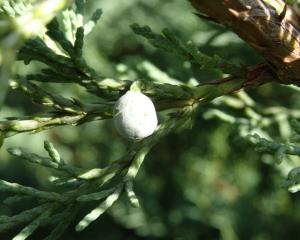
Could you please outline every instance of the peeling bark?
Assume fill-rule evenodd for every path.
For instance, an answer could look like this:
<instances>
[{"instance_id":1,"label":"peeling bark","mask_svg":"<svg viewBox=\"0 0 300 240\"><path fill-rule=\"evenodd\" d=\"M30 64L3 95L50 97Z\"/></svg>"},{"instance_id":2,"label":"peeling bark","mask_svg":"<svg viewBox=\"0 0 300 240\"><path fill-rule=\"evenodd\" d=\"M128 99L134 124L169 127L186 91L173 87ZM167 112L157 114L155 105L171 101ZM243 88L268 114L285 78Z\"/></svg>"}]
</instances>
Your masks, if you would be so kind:
<instances>
[{"instance_id":1,"label":"peeling bark","mask_svg":"<svg viewBox=\"0 0 300 240\"><path fill-rule=\"evenodd\" d=\"M264 57L270 69L280 82L287 84L294 83L300 86L300 20L298 14L291 6L287 6L283 0L189 0L194 7L203 14L205 14L211 19L226 26L234 32L244 40L261 55Z\"/></svg>"}]
</instances>

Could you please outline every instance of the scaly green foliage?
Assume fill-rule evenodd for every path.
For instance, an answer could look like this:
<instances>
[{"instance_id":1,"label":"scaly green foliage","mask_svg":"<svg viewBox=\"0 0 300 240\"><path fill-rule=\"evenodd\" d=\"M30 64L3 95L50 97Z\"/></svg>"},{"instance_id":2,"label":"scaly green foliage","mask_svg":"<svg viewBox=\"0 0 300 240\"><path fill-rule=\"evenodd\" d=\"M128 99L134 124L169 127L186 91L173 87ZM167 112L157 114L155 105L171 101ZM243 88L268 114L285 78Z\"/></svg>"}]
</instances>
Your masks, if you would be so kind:
<instances>
[{"instance_id":1,"label":"scaly green foliage","mask_svg":"<svg viewBox=\"0 0 300 240\"><path fill-rule=\"evenodd\" d=\"M0 73L0 87L5 90L7 85L7 79L9 79L11 69L15 59L15 53L26 39L39 34L44 31L44 25L48 23L56 14L70 4L72 0L65 0L59 1L55 0L39 1L11 1L5 0L0 3L0 19L1 23L0 38L0 62L1 66ZM4 90L0 95L0 104L3 100L5 92Z\"/></svg>"},{"instance_id":2,"label":"scaly green foliage","mask_svg":"<svg viewBox=\"0 0 300 240\"><path fill-rule=\"evenodd\" d=\"M29 152L23 148L7 148L8 152L15 157L52 170L54 174L50 179L55 191L44 191L3 180L0 181L0 191L8 194L4 200L5 203L11 205L28 200L32 201L36 206L10 216L4 215L0 217L0 233L21 229L13 239L17 240L30 238L39 227L50 226L52 231L43 239L59 239L68 226L74 221L85 204L91 209L77 224L75 230L82 231L109 209L122 195L126 196L131 206L138 208L140 204L138 197L134 190L134 181L145 158L152 148L167 135L186 127L191 127L197 110L209 102L213 101L209 108L202 115L207 119L218 118L238 128L240 137L248 139L249 134L258 133L267 136L265 129L276 122L283 123L275 116L279 113L273 109L261 109L244 91L232 97L215 98L240 90L247 80L246 68L228 61L216 55L212 56L201 51L193 41L182 41L168 29L163 30L161 34L154 33L150 27L142 27L137 24L131 26L133 31L147 39L149 43L158 49L171 53L178 57L186 64L202 70L216 70L221 74L229 74L228 81L197 84L186 83L165 74L149 62L144 62L136 72L142 71L149 72L148 76L120 79L104 76L89 65L84 53L85 37L92 31L103 12L97 8L89 19L85 20L85 0L76 0L73 6L64 10L61 15L54 17L57 12L69 5L70 1L47 1L3 1L0 8L5 28L0 30L1 48L9 53L8 58L1 56L1 79L8 80L11 73L11 68L16 58L28 65L38 63L44 68L39 71L29 74L12 75L9 87L22 93L45 110L44 114L36 114L24 117L11 117L0 121L1 141L14 135L27 132L34 133L65 125L75 126L113 117L113 107L115 102L124 92L134 87L151 97L158 111L162 112L162 121L154 134L146 139L129 144L126 153L117 160L102 167L91 168L77 167L70 164L51 142L45 140L44 147L48 155L47 157ZM80 87L97 99L97 103L60 95L51 89L45 88L44 83L51 85L58 84L65 86L72 84ZM287 154L299 155L298 147L292 145L280 144L261 138L256 138L260 150L275 153L281 158ZM299 168L294 168L290 171L286 185L294 193L299 190ZM234 109L245 115L236 117L215 107L222 105ZM299 111L293 111L282 108L278 111L292 118L300 118ZM6 45L8 36L18 36L11 49ZM49 14L41 15L40 11L44 8L46 3L53 7ZM215 219L209 220L222 229L228 229ZM30 28L34 23L39 26ZM26 27L22 29L21 22Z\"/></svg>"},{"instance_id":3,"label":"scaly green foliage","mask_svg":"<svg viewBox=\"0 0 300 240\"><path fill-rule=\"evenodd\" d=\"M34 197L42 200L41 206L48 206L45 210L34 215L25 211L21 213L22 219L18 224L27 222L29 224L13 239L25 239L33 233L39 226L50 224L50 219L61 211L67 205L67 209L62 211L65 217L60 219L56 226L62 225L66 217L71 220L75 216L74 211L79 208L80 202L101 201L100 205L93 210L80 221L76 228L77 231L81 231L108 209L119 197L123 190L127 194L130 201L135 207L139 204L133 189L132 183L146 155L154 144L171 131L182 125L190 118L194 108L197 104L193 98L201 99L203 93L196 88L188 87L183 84L177 85L150 83L143 81L136 82L112 80L101 77L92 69L86 63L82 56L82 52L84 36L91 30L92 26L100 17L101 11L97 10L88 22L84 25L83 16L83 1L76 1L74 10L69 9L64 12L62 21L66 31L61 31L58 19L54 18L47 26L46 34L26 41L19 51L18 59L29 65L31 61L38 61L47 65L49 67L38 74L32 74L25 76L17 76L16 80L11 81L11 87L23 92L32 99L35 103L49 107L53 111L45 116L33 116L22 119L18 118L1 121L1 135L6 138L21 132L36 132L60 125L79 124L94 120L112 117L112 109L113 103L107 100L118 98L123 91L129 88L133 84L156 99L158 108L166 109L181 107L169 116L169 119L162 123L154 135L143 141L134 144L120 160L102 169L94 169L86 170L72 167L62 160L59 154L52 144L46 141L44 146L48 153L50 158L42 157L19 148L8 149L8 153L33 163L62 172L53 178L53 183L70 189L62 193L46 192L37 190L17 184L12 184L5 181L1 181L1 191L14 193L26 197ZM69 83L76 83L86 88L88 92L100 96L103 100L100 105L86 104L74 99L70 99L48 92L32 82L35 81ZM5 218L6 222L2 224L2 228L6 230L17 225L9 223L15 216ZM50 233L51 239L58 239L63 230L57 227Z\"/></svg>"},{"instance_id":4,"label":"scaly green foliage","mask_svg":"<svg viewBox=\"0 0 300 240\"><path fill-rule=\"evenodd\" d=\"M278 164L282 163L289 155L300 156L300 147L294 144L286 143L277 143L271 140L263 138L256 134L249 137L255 143L257 152L260 152L272 154L276 157ZM293 193L300 191L300 173L298 164L294 164L297 165L290 169L286 180L282 182L283 187L288 188L289 191ZM292 126L294 130L294 134L291 140L296 143L299 142L300 137L299 132L300 134L300 124L296 120L292 121Z\"/></svg>"},{"instance_id":5,"label":"scaly green foliage","mask_svg":"<svg viewBox=\"0 0 300 240\"><path fill-rule=\"evenodd\" d=\"M169 29L164 29L161 34L156 34L152 31L150 27L146 26L142 27L137 24L133 24L131 27L135 33L144 37L148 40L151 44L159 49L172 53L180 57L193 63L199 64L201 68L206 69L218 69L225 73L233 75L242 76L246 77L243 69L235 64L230 63L216 55L212 57L202 53L192 41L188 41L187 43L184 43L177 38Z\"/></svg>"}]
</instances>

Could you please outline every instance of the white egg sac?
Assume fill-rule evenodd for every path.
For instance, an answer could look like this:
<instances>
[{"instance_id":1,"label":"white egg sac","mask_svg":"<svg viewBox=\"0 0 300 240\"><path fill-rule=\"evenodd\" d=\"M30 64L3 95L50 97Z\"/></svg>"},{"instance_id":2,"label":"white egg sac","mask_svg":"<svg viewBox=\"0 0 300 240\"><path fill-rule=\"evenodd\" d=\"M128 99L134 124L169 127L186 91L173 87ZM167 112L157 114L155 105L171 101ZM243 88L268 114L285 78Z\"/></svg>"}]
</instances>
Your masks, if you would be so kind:
<instances>
[{"instance_id":1,"label":"white egg sac","mask_svg":"<svg viewBox=\"0 0 300 240\"><path fill-rule=\"evenodd\" d=\"M114 123L116 128L120 134L126 138L133 140L139 140L151 135L155 131L158 122L155 108L153 103L150 98L140 92L128 91L123 96L119 98L115 105L114 112Z\"/></svg>"}]
</instances>

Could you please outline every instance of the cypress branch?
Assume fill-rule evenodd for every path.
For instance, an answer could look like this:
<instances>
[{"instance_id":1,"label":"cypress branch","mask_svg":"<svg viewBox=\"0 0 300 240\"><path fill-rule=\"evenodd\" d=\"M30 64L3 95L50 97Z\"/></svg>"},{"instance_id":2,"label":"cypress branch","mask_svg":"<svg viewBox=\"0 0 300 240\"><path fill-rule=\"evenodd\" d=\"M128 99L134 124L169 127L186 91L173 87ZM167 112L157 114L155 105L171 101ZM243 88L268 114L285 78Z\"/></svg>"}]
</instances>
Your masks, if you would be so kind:
<instances>
[{"instance_id":1,"label":"cypress branch","mask_svg":"<svg viewBox=\"0 0 300 240\"><path fill-rule=\"evenodd\" d=\"M14 193L18 195L6 199L6 203L12 203L35 197L43 205L11 217L3 216L0 220L0 231L22 224L28 224L14 239L18 240L27 238L40 226L55 224L57 225L46 239L58 239L71 222L83 203L99 201L99 205L83 218L76 227L76 231L81 231L98 218L116 202L124 189L132 206L137 207L139 202L133 188L133 182L146 156L154 145L171 132L190 126L193 122L195 112L200 105L211 101L216 98L250 86L257 86L275 78L267 63L245 68L216 56L205 55L192 41L181 41L171 30L164 29L161 34L154 33L149 26L142 27L137 24L132 25L133 32L147 39L155 47L173 54L203 69L216 69L230 75L225 78L204 83L197 86L192 86L166 76L163 80L151 81L142 79L136 80L122 80L99 76L87 63L83 57L84 38L93 28L103 13L98 8L88 22L84 23L84 0L76 0L73 9L69 8L63 12L61 30L56 17L47 26L47 36L30 30L27 25L24 29L10 29L7 20L4 30L0 30L1 34L21 32L23 36L16 42L20 44L30 37L18 52L18 58L26 64L35 61L45 64L46 68L39 73L29 74L20 80L12 82L11 87L19 90L38 104L52 108L52 112L48 114L23 118L12 118L0 122L0 139L24 132L36 132L63 125L77 125L89 122L113 117L113 107L116 100L128 90L135 88L151 97L158 111L168 110L164 120L153 134L145 139L132 143L127 153L117 161L104 167L85 170L66 164L51 142L44 141L44 147L50 157L43 157L33 153L29 153L20 148L8 148L10 154L36 164L60 171L65 175L51 178L52 183L64 189L61 193L43 191L0 180L0 191ZM227 99L227 104L240 109L247 108L247 119L234 117L219 110L213 110L207 113L205 117L215 117L239 127L253 128L263 124L264 117L252 109L253 102L244 96L241 101ZM73 99L68 99L36 85L33 81L53 83L73 83L84 87L86 91L99 97L100 104L89 104ZM257 142L258 150L270 152L281 159L287 154L299 156L300 151L296 145L280 144L259 137ZM8 15L21 26L20 21L28 16L22 5L15 4L11 1L6 1L0 11ZM293 192L299 191L299 169L294 168L290 173L287 180L287 187ZM70 1L56 1L58 5L52 10L50 15L41 20L38 30L44 29L44 25L50 21L58 10L67 6ZM5 74L1 73L0 78L9 76L9 68L12 64L19 45L15 45L10 52ZM39 8L34 10L30 20L40 20L37 16L45 9L47 0L38 4ZM154 79L162 77L160 72Z\"/></svg>"},{"instance_id":2,"label":"cypress branch","mask_svg":"<svg viewBox=\"0 0 300 240\"><path fill-rule=\"evenodd\" d=\"M22 224L25 223L32 221L33 219L44 212L48 209L49 205L48 203L41 205L28 210L26 210L14 216L10 217L1 217L0 222L0 232L2 233L13 228Z\"/></svg>"},{"instance_id":3,"label":"cypress branch","mask_svg":"<svg viewBox=\"0 0 300 240\"><path fill-rule=\"evenodd\" d=\"M46 142L45 147L47 150L51 158L42 157L36 154L28 153L27 152L20 148L10 148L6 150L10 153L10 154L28 161L32 163L41 165L45 167L52 168L56 170L61 171L71 176L76 177L81 174L82 174L83 170L68 165L63 161L60 160L59 156L57 151L52 148L49 142Z\"/></svg>"},{"instance_id":4,"label":"cypress branch","mask_svg":"<svg viewBox=\"0 0 300 240\"><path fill-rule=\"evenodd\" d=\"M137 208L139 207L139 201L133 189L133 185L132 181L127 181L129 182L126 182L125 186L125 190L130 203L132 207Z\"/></svg>"},{"instance_id":5,"label":"cypress branch","mask_svg":"<svg viewBox=\"0 0 300 240\"><path fill-rule=\"evenodd\" d=\"M236 76L245 76L245 70L241 67L235 64L229 62L215 55L216 56L211 57L201 52L191 40L186 43L181 42L169 29L164 29L161 34L157 34L153 32L151 28L147 26L142 27L137 24L132 24L131 27L135 34L140 35L148 40L150 44L157 48L167 52L173 53L173 54L191 62L199 64L201 68L212 69L220 69L224 73L230 74Z\"/></svg>"},{"instance_id":6,"label":"cypress branch","mask_svg":"<svg viewBox=\"0 0 300 240\"><path fill-rule=\"evenodd\" d=\"M2 180L0 180L0 191L3 192L9 192L18 194L22 194L31 196L43 199L46 199L51 201L60 202L64 201L64 200L59 194L52 192L50 192L40 191L30 187L26 187L16 183L12 183Z\"/></svg>"},{"instance_id":7,"label":"cypress branch","mask_svg":"<svg viewBox=\"0 0 300 240\"><path fill-rule=\"evenodd\" d=\"M117 187L117 188L111 195L96 208L93 210L87 215L78 223L76 227L76 231L81 231L83 230L90 224L102 215L106 210L112 206L119 197L121 193L123 186L121 185Z\"/></svg>"},{"instance_id":8,"label":"cypress branch","mask_svg":"<svg viewBox=\"0 0 300 240\"><path fill-rule=\"evenodd\" d=\"M14 240L24 240L28 238L37 228L45 222L49 220L48 219L50 216L52 211L50 210L52 209L48 209L45 211L33 221L20 231L13 239Z\"/></svg>"},{"instance_id":9,"label":"cypress branch","mask_svg":"<svg viewBox=\"0 0 300 240\"><path fill-rule=\"evenodd\" d=\"M102 10L100 9L96 9L89 21L84 25L84 31L85 35L88 35L93 29L94 28L101 17L102 15Z\"/></svg>"}]
</instances>

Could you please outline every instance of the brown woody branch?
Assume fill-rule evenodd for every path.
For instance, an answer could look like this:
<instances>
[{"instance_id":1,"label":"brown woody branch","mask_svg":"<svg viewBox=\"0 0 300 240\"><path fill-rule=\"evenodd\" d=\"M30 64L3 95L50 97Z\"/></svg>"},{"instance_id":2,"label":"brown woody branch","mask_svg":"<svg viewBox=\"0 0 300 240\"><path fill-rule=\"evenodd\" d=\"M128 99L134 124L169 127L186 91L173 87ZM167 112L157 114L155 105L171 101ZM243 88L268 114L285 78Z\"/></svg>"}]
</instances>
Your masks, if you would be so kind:
<instances>
[{"instance_id":1,"label":"brown woody branch","mask_svg":"<svg viewBox=\"0 0 300 240\"><path fill-rule=\"evenodd\" d=\"M300 22L298 14L291 6L287 6L284 0L272 0L274 1L261 0L190 0L193 6L199 11L215 21L224 25L233 31L243 39L261 55L265 58L267 64L270 70L273 74L281 83L288 84L292 83L300 86Z\"/></svg>"}]
</instances>

